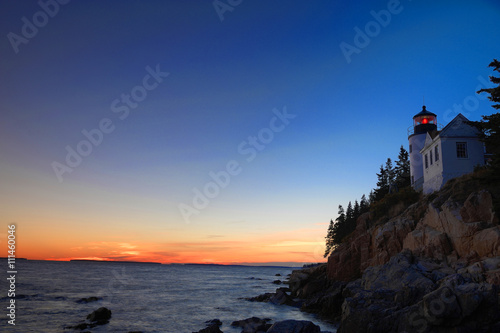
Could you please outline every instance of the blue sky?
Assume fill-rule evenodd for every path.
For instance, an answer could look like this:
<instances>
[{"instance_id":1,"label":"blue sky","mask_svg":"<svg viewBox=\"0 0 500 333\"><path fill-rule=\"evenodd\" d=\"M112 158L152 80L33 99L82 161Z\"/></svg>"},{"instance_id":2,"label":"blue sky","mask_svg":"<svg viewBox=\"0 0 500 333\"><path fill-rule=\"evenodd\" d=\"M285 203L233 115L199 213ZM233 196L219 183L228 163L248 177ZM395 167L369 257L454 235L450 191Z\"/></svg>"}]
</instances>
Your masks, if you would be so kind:
<instances>
[{"instance_id":1,"label":"blue sky","mask_svg":"<svg viewBox=\"0 0 500 333\"><path fill-rule=\"evenodd\" d=\"M400 145L407 145L407 132L412 116L421 110L423 95L428 109L438 115L438 123L447 124L457 113L459 106L471 121L493 112L490 102L475 94L493 72L486 66L500 55L500 4L495 1L284 1L233 1L232 9L219 14L211 1L72 1L64 5L42 0L54 14L43 23L42 7L35 1L1 1L0 119L0 197L4 205L0 220L25 226L26 238L41 248L52 249L53 239L64 239L69 243L55 248L53 258L83 256L89 242L112 242L156 244L156 253L168 253L172 257L148 254L152 258L169 262L190 257L172 243L204 244L208 247L227 242L263 244L278 241L280 252L268 248L258 261L277 261L286 255L288 261L315 261L329 220L336 217L337 207L369 193L376 183L375 173L387 157L396 158ZM75 150L84 137L82 130L93 131L105 119L112 128L71 173L63 173L61 182L53 168L53 162L64 164L68 146ZM228 162L236 161L241 170L186 222L178 207L183 204L192 206L196 191L213 181L209 173L225 170ZM252 161L238 151L238 147L261 133L268 141ZM134 92L141 99L123 120L112 106L112 102ZM37 34L14 46L12 33L23 38L23 16L30 22L40 20ZM368 33L369 40L347 59L340 46L343 42L355 47L358 30ZM270 121L285 110L291 116L284 129L269 136ZM224 261L233 244L202 260ZM373 13L392 13L383 26L375 20ZM150 76L155 70L165 73L160 82ZM97 256L111 258L115 255L103 249ZM211 251L201 245L191 252L206 253ZM72 253L70 243L84 250ZM156 87L145 91L144 80L148 74L147 85Z\"/></svg>"}]
</instances>

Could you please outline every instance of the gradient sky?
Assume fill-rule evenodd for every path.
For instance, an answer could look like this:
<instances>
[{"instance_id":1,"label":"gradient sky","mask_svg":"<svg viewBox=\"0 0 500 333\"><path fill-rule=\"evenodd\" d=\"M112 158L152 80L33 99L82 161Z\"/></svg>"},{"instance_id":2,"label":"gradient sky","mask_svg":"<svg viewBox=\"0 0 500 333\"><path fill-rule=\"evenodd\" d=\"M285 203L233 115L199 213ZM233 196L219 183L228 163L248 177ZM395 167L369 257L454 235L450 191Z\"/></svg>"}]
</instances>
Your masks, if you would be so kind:
<instances>
[{"instance_id":1,"label":"gradient sky","mask_svg":"<svg viewBox=\"0 0 500 333\"><path fill-rule=\"evenodd\" d=\"M489 63L500 56L500 2L496 1L303 1L229 1L237 6L216 9L212 1L73 1L55 8L54 1L44 0L51 15L43 15L38 1L0 1L0 6L0 222L1 247L6 249L7 224L17 224L17 255L34 259L94 258L170 262L315 262L323 260L324 238L329 220L336 217L337 207L366 194L375 186L377 169L389 157L395 159L401 145L407 146L407 131L413 116L421 110L423 95L428 109L438 115L438 123L447 124L460 111L473 121L493 112L490 101L474 92L488 84ZM77 150L78 145L89 154L58 178L53 165L66 165L67 147ZM88 151L82 131L93 131L101 126L107 130ZM211 175L229 166L232 173L215 189ZM194 207L197 191L208 189L211 197ZM346 58L340 45L358 48ZM183 216L180 207L192 207L190 218ZM36 34L27 26L35 21L39 24ZM285 112L291 116L283 121L275 116ZM368 29L367 39L356 35ZM156 81L149 72L161 72Z\"/></svg>"}]
</instances>

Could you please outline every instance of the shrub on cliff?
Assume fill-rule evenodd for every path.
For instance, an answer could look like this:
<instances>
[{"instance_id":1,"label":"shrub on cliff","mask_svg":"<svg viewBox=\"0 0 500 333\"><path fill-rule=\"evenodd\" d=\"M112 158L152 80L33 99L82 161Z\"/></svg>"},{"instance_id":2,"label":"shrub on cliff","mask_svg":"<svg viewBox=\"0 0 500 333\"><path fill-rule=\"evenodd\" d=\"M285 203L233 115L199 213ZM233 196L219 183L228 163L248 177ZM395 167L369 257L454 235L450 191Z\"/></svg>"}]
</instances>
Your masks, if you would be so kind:
<instances>
[{"instance_id":1,"label":"shrub on cliff","mask_svg":"<svg viewBox=\"0 0 500 333\"><path fill-rule=\"evenodd\" d=\"M414 190L411 186L407 186L397 192L388 194L378 201L373 203L370 208L372 215L373 220L376 221L381 220L381 222L384 222L390 218L390 210L394 207L401 205L405 208L418 201L421 195L420 193Z\"/></svg>"}]
</instances>

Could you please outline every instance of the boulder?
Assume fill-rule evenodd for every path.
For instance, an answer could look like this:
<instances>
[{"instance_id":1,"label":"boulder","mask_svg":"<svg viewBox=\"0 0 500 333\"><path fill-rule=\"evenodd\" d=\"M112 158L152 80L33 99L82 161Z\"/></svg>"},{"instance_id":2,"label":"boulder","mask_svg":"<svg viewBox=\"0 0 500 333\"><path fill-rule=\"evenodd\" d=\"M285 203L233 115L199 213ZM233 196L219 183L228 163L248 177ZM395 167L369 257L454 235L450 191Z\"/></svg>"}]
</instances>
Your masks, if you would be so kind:
<instances>
[{"instance_id":1,"label":"boulder","mask_svg":"<svg viewBox=\"0 0 500 333\"><path fill-rule=\"evenodd\" d=\"M462 218L465 223L478 222L482 221L490 224L497 225L499 221L496 215L493 210L493 200L491 194L485 190L480 191L471 193L464 203L462 208L460 210L460 214Z\"/></svg>"},{"instance_id":2,"label":"boulder","mask_svg":"<svg viewBox=\"0 0 500 333\"><path fill-rule=\"evenodd\" d=\"M430 258L435 258L443 260L452 252L452 247L446 234L431 227L426 225L419 225L416 229L409 233L407 235L403 242L403 248L411 250L415 255Z\"/></svg>"},{"instance_id":3,"label":"boulder","mask_svg":"<svg viewBox=\"0 0 500 333\"><path fill-rule=\"evenodd\" d=\"M257 302L269 302L273 304L280 305L284 304L294 306L298 306L298 305L291 296L287 294L288 288L278 288L275 293L267 293L263 294L253 297L247 299L248 301Z\"/></svg>"},{"instance_id":4,"label":"boulder","mask_svg":"<svg viewBox=\"0 0 500 333\"><path fill-rule=\"evenodd\" d=\"M101 307L91 313L86 317L87 321L83 321L78 324L73 326L68 326L64 328L68 328L67 329L82 330L89 328L93 328L99 325L103 325L109 323L109 319L111 318L111 310L104 307Z\"/></svg>"},{"instance_id":5,"label":"boulder","mask_svg":"<svg viewBox=\"0 0 500 333\"><path fill-rule=\"evenodd\" d=\"M278 288L275 293L269 300L270 303L278 305L286 304L287 305L294 305L295 303L292 297L287 294L286 292L287 288Z\"/></svg>"},{"instance_id":6,"label":"boulder","mask_svg":"<svg viewBox=\"0 0 500 333\"><path fill-rule=\"evenodd\" d=\"M243 320L235 321L231 323L231 326L237 327L241 327L242 329L242 333L250 333L267 332L268 330L271 326L268 322L271 320L267 318L263 319L256 317L252 317Z\"/></svg>"},{"instance_id":7,"label":"boulder","mask_svg":"<svg viewBox=\"0 0 500 333\"><path fill-rule=\"evenodd\" d=\"M208 321L207 321L204 323L208 326L206 328L202 329L197 332L192 332L195 333L224 333L220 330L219 326L223 324L222 323L219 319L213 319Z\"/></svg>"},{"instance_id":8,"label":"boulder","mask_svg":"<svg viewBox=\"0 0 500 333\"><path fill-rule=\"evenodd\" d=\"M284 321L280 321L275 323L268 329L267 333L321 333L320 327L309 321L286 320Z\"/></svg>"},{"instance_id":9,"label":"boulder","mask_svg":"<svg viewBox=\"0 0 500 333\"><path fill-rule=\"evenodd\" d=\"M223 333L220 329L218 325L210 325L205 328L198 331L197 333Z\"/></svg>"},{"instance_id":10,"label":"boulder","mask_svg":"<svg viewBox=\"0 0 500 333\"><path fill-rule=\"evenodd\" d=\"M477 233L473 236L471 250L476 252L479 257L494 256L500 256L500 228L499 226L485 229Z\"/></svg>"},{"instance_id":11,"label":"boulder","mask_svg":"<svg viewBox=\"0 0 500 333\"><path fill-rule=\"evenodd\" d=\"M208 326L216 325L217 326L221 326L222 324L222 322L218 319L214 319L207 321L204 323Z\"/></svg>"},{"instance_id":12,"label":"boulder","mask_svg":"<svg viewBox=\"0 0 500 333\"><path fill-rule=\"evenodd\" d=\"M93 324L98 325L102 325L108 323L110 318L111 318L111 310L108 309L104 307L100 307L87 316L87 319Z\"/></svg>"},{"instance_id":13,"label":"boulder","mask_svg":"<svg viewBox=\"0 0 500 333\"><path fill-rule=\"evenodd\" d=\"M405 251L393 257L387 264L366 269L361 280L361 286L367 290L378 290L382 289L389 290L403 290L409 286L415 291L423 296L427 293L435 289L435 284L429 277L424 275L424 271L412 255L410 251Z\"/></svg>"}]
</instances>

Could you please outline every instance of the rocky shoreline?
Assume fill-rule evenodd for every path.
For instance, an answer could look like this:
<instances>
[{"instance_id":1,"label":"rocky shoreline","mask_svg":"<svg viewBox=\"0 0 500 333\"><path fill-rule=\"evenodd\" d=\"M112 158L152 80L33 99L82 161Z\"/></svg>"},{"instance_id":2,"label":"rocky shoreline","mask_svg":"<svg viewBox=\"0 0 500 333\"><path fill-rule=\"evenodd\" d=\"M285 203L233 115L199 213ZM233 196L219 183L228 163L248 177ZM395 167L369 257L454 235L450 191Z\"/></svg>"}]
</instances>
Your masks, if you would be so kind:
<instances>
[{"instance_id":1,"label":"rocky shoreline","mask_svg":"<svg viewBox=\"0 0 500 333\"><path fill-rule=\"evenodd\" d=\"M498 218L493 211L492 198L488 191L472 192L462 204L440 193L432 199L422 200L408 208L402 207L395 209L382 223L373 220L370 213L361 216L357 222L357 228L348 241L337 248L330 256L327 263L316 267L293 271L288 281L289 288L278 288L275 293L261 295L249 300L301 306L301 310L316 313L327 320L340 322L338 333L357 332L417 332L421 333L440 332L500 332L500 228Z\"/></svg>"},{"instance_id":2,"label":"rocky shoreline","mask_svg":"<svg viewBox=\"0 0 500 333\"><path fill-rule=\"evenodd\" d=\"M388 214L375 220L370 212L359 217L354 233L329 256L328 263L293 271L286 281L276 280L271 282L279 286L274 293L267 293L246 299L252 302L266 302L297 307L304 311L314 313L326 321L339 323L337 333L366 332L374 333L381 332L456 333L477 332L492 333L500 332L500 228L498 216L494 213L492 195L486 190L471 193L461 201L454 199L446 190L424 198L411 206L397 205L390 208ZM246 319L233 321L231 326L241 328L241 333L322 333L320 327L309 321L287 320L273 322L268 318L251 317ZM112 313L99 308L95 313L89 315L86 321L68 328L83 329L107 323ZM206 322L198 333L220 333L221 320L215 319ZM82 303L92 302L99 298L85 298L77 302Z\"/></svg>"}]
</instances>

